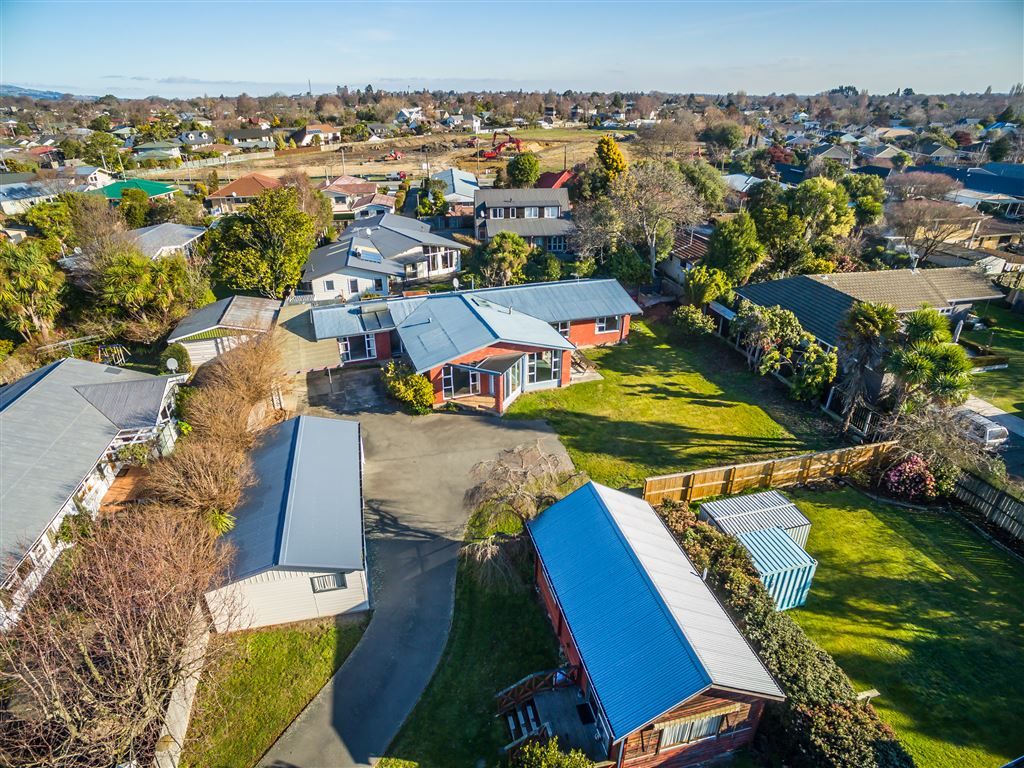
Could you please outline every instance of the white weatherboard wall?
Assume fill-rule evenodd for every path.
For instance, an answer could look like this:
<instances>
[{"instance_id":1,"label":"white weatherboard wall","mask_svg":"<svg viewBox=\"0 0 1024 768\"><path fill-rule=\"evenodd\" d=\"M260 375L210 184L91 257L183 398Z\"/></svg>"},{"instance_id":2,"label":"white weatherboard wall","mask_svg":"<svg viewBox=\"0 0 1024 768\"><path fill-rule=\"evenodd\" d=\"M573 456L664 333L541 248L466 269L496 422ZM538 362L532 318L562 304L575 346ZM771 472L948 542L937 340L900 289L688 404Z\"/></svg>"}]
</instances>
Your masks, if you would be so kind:
<instances>
[{"instance_id":1,"label":"white weatherboard wall","mask_svg":"<svg viewBox=\"0 0 1024 768\"><path fill-rule=\"evenodd\" d=\"M202 340L181 342L188 352L193 367L197 367L213 359L248 340L251 336L245 335L226 336Z\"/></svg>"},{"instance_id":2,"label":"white weatherboard wall","mask_svg":"<svg viewBox=\"0 0 1024 768\"><path fill-rule=\"evenodd\" d=\"M353 571L346 573L346 588L314 593L311 578L328 575L335 572L276 568L267 570L221 588L207 593L207 602L218 632L227 632L369 610L369 603L366 579L364 571Z\"/></svg>"}]
</instances>

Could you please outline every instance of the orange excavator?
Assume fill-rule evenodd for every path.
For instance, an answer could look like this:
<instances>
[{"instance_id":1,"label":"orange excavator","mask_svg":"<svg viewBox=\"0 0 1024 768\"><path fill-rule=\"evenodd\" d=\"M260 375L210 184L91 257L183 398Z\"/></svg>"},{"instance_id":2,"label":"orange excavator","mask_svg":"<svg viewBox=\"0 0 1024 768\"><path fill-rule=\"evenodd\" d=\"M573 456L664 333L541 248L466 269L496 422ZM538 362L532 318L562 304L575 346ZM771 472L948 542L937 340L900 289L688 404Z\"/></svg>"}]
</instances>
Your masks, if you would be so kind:
<instances>
[{"instance_id":1,"label":"orange excavator","mask_svg":"<svg viewBox=\"0 0 1024 768\"><path fill-rule=\"evenodd\" d=\"M508 138L498 144L499 132L495 132L492 139L492 147L488 150L481 150L479 154L483 159L494 159L499 157L510 147L514 147L515 152L522 152L522 141L506 131L503 135Z\"/></svg>"}]
</instances>

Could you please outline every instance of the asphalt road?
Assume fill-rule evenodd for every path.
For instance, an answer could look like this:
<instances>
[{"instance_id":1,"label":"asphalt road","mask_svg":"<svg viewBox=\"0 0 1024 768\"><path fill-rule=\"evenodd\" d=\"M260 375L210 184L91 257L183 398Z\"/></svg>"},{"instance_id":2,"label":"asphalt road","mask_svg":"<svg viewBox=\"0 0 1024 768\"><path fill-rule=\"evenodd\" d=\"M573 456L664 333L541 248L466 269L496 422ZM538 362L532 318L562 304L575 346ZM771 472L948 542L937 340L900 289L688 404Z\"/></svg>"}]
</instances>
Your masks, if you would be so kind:
<instances>
[{"instance_id":1,"label":"asphalt road","mask_svg":"<svg viewBox=\"0 0 1024 768\"><path fill-rule=\"evenodd\" d=\"M385 412L372 393L347 386L348 396L331 400L331 407L313 407L310 413L333 416L354 406L373 410L340 416L361 421L365 454L364 487L367 509L368 554L374 615L363 638L340 669L263 758L260 765L275 768L329 768L367 765L380 758L425 689L440 659L451 624L457 556L467 517L462 500L473 464L493 457L502 449L541 439L552 450L563 451L556 438L542 425L473 415L439 414L417 417ZM363 386L373 386L367 376Z\"/></svg>"}]
</instances>

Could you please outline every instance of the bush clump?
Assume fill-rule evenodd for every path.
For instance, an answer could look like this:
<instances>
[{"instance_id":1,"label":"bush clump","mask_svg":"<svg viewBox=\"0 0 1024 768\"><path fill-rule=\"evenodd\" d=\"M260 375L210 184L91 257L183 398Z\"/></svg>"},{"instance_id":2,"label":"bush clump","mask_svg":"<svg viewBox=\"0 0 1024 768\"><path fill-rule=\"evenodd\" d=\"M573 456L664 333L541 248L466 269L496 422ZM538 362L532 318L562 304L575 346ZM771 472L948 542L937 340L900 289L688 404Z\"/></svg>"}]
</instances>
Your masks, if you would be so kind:
<instances>
[{"instance_id":1,"label":"bush clump","mask_svg":"<svg viewBox=\"0 0 1024 768\"><path fill-rule=\"evenodd\" d=\"M912 502L922 502L934 499L937 495L936 479L921 456L911 455L887 471L882 477L882 487L891 497Z\"/></svg>"},{"instance_id":2,"label":"bush clump","mask_svg":"<svg viewBox=\"0 0 1024 768\"><path fill-rule=\"evenodd\" d=\"M816 644L790 616L777 611L771 597L760 581L747 552L737 540L696 519L683 504L667 502L658 510L699 573L707 567L707 583L717 594L788 698L784 702L768 704L758 736L762 750L776 763L783 763L793 768L912 768L914 761L869 703L859 702L847 676L826 651Z\"/></svg>"},{"instance_id":3,"label":"bush clump","mask_svg":"<svg viewBox=\"0 0 1024 768\"><path fill-rule=\"evenodd\" d=\"M683 334L687 336L704 336L713 334L715 330L714 321L698 307L691 305L683 305L674 311L672 317L674 326Z\"/></svg>"},{"instance_id":4,"label":"bush clump","mask_svg":"<svg viewBox=\"0 0 1024 768\"><path fill-rule=\"evenodd\" d=\"M423 414L428 413L432 410L434 401L434 391L432 383L424 376L415 372L411 367L406 364L394 361L389 361L383 366L382 375L386 391L394 399L404 404L415 414Z\"/></svg>"},{"instance_id":5,"label":"bush clump","mask_svg":"<svg viewBox=\"0 0 1024 768\"><path fill-rule=\"evenodd\" d=\"M162 370L169 370L167 367L167 360L172 359L177 361L178 365L177 370L173 373L191 373L193 368L189 353L185 347L179 343L175 343L167 346L160 357L160 366Z\"/></svg>"}]
</instances>

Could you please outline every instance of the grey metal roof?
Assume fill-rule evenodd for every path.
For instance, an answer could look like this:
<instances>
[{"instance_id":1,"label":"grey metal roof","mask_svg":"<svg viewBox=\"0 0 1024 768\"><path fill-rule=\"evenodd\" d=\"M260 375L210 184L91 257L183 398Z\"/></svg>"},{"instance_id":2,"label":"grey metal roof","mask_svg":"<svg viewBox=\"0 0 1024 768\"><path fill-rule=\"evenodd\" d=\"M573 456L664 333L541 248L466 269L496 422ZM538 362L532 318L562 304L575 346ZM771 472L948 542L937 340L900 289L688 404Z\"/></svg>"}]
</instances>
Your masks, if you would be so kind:
<instances>
[{"instance_id":1,"label":"grey metal roof","mask_svg":"<svg viewBox=\"0 0 1024 768\"><path fill-rule=\"evenodd\" d=\"M451 168L432 175L430 179L442 181L445 185L445 199L451 201L454 197L459 202L470 202L474 200L475 193L479 188L477 177L472 173L455 168Z\"/></svg>"},{"instance_id":2,"label":"grey metal roof","mask_svg":"<svg viewBox=\"0 0 1024 768\"><path fill-rule=\"evenodd\" d=\"M386 304L374 304L334 305L314 307L310 310L314 331L317 339L337 338L392 329L395 323Z\"/></svg>"},{"instance_id":3,"label":"grey metal roof","mask_svg":"<svg viewBox=\"0 0 1024 768\"><path fill-rule=\"evenodd\" d=\"M554 349L574 349L573 345L546 322L514 310L490 303L481 297L462 294L446 294L427 297L397 327L405 351L417 372L424 372L462 356L501 342Z\"/></svg>"},{"instance_id":4,"label":"grey metal roof","mask_svg":"<svg viewBox=\"0 0 1024 768\"><path fill-rule=\"evenodd\" d=\"M338 241L318 248L311 252L303 271L303 280L308 281L330 274L342 273L345 268L391 275L404 275L404 264L426 260L421 246L439 246L463 250L467 247L448 238L432 233L428 224L407 217L385 213L366 219L362 219L347 228Z\"/></svg>"},{"instance_id":5,"label":"grey metal roof","mask_svg":"<svg viewBox=\"0 0 1024 768\"><path fill-rule=\"evenodd\" d=\"M10 566L19 560L91 471L121 427L118 423L140 427L143 414L153 414L157 388L162 396L167 383L166 378L70 358L50 364L0 390L0 509L3 513L0 528L0 558L5 579ZM145 426L155 426L156 418Z\"/></svg>"},{"instance_id":6,"label":"grey metal roof","mask_svg":"<svg viewBox=\"0 0 1024 768\"><path fill-rule=\"evenodd\" d=\"M576 226L572 221L566 218L505 218L503 219L486 219L484 226L488 237L493 237L499 232L505 231L514 233L524 237L563 236L567 236L576 231Z\"/></svg>"},{"instance_id":7,"label":"grey metal roof","mask_svg":"<svg viewBox=\"0 0 1024 768\"><path fill-rule=\"evenodd\" d=\"M713 685L781 700L783 693L649 504L639 498L590 482L551 507L527 525L538 555L616 742Z\"/></svg>"},{"instance_id":8,"label":"grey metal roof","mask_svg":"<svg viewBox=\"0 0 1024 768\"><path fill-rule=\"evenodd\" d=\"M187 226L171 222L165 222L156 225L130 230L127 235L144 255L153 258L157 256L161 250L168 248L178 249L183 248L203 235L207 231L202 227Z\"/></svg>"},{"instance_id":9,"label":"grey metal roof","mask_svg":"<svg viewBox=\"0 0 1024 768\"><path fill-rule=\"evenodd\" d=\"M268 331L273 325L281 305L278 300L244 296L230 296L192 311L182 319L168 337L168 343L172 343L190 336L220 327L242 330Z\"/></svg>"},{"instance_id":10,"label":"grey metal roof","mask_svg":"<svg viewBox=\"0 0 1024 768\"><path fill-rule=\"evenodd\" d=\"M508 189L500 188L490 188L476 190L474 201L476 206L496 207L509 206L525 206L529 205L544 206L561 206L562 210L567 210L569 206L569 199L568 190L564 188L555 189L517 188Z\"/></svg>"},{"instance_id":11,"label":"grey metal roof","mask_svg":"<svg viewBox=\"0 0 1024 768\"><path fill-rule=\"evenodd\" d=\"M721 499L700 504L700 513L706 515L724 532L735 535L746 532L775 528L786 530L810 525L810 521L788 498L778 491L772 490L763 492Z\"/></svg>"},{"instance_id":12,"label":"grey metal roof","mask_svg":"<svg viewBox=\"0 0 1024 768\"><path fill-rule=\"evenodd\" d=\"M481 296L494 303L508 307L548 322L553 323L602 317L641 314L641 309L616 279L592 279L527 284L515 286L480 289L469 293Z\"/></svg>"},{"instance_id":13,"label":"grey metal roof","mask_svg":"<svg viewBox=\"0 0 1024 768\"><path fill-rule=\"evenodd\" d=\"M224 537L237 549L229 578L238 580L275 567L318 570L361 570L365 568L363 539L360 428L358 422L309 416L298 416L270 428L251 457L259 484L248 489L235 511L236 524Z\"/></svg>"}]
</instances>

